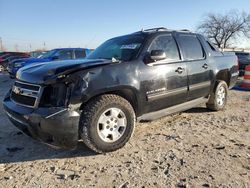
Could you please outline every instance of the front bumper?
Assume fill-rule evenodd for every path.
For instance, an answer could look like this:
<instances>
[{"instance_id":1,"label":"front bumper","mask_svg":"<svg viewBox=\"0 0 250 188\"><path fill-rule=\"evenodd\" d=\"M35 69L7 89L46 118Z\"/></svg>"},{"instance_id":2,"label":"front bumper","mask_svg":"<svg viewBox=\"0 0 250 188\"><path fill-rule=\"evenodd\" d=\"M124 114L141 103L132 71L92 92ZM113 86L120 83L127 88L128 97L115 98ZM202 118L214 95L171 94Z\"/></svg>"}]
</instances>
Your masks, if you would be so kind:
<instances>
[{"instance_id":1,"label":"front bumper","mask_svg":"<svg viewBox=\"0 0 250 188\"><path fill-rule=\"evenodd\" d=\"M79 137L79 132L78 134L79 126L79 120L80 116L78 112L67 108L55 107L57 108L39 108L35 109L27 107L21 106L15 103L10 99L9 95L7 95L4 100L3 103L4 108L11 122L19 129L27 135L33 138L41 141L47 144L62 148L69 149L74 149L77 145Z\"/></svg>"}]
</instances>

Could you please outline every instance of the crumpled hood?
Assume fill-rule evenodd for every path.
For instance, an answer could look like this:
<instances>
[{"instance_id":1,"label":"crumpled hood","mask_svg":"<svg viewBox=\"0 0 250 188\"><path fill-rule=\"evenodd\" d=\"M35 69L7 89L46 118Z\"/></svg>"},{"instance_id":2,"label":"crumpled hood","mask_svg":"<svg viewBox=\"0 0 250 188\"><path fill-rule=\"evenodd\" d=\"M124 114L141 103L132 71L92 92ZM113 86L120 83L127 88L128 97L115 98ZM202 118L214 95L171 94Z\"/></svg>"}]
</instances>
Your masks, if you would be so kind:
<instances>
[{"instance_id":1,"label":"crumpled hood","mask_svg":"<svg viewBox=\"0 0 250 188\"><path fill-rule=\"evenodd\" d=\"M22 68L18 71L16 77L17 79L22 81L36 84L40 84L44 83L49 80L53 80L57 78L59 75L63 75L82 70L91 67L101 66L109 64L113 63L112 62L111 60L106 60L100 59L94 60L86 59L82 59L80 60L71 60L57 61L42 63L29 65Z\"/></svg>"}]
</instances>

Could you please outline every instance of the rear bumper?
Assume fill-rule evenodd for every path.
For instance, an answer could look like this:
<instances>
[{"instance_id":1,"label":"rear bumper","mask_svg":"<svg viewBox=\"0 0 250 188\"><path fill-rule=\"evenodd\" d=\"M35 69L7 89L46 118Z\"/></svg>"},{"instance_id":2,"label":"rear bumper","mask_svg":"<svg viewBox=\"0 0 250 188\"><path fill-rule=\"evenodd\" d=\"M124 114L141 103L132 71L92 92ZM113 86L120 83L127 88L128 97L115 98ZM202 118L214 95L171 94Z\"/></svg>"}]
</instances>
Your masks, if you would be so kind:
<instances>
[{"instance_id":1,"label":"rear bumper","mask_svg":"<svg viewBox=\"0 0 250 188\"><path fill-rule=\"evenodd\" d=\"M232 73L231 76L229 85L229 89L233 88L236 84L239 76L239 72L234 72L236 73Z\"/></svg>"},{"instance_id":2,"label":"rear bumper","mask_svg":"<svg viewBox=\"0 0 250 188\"><path fill-rule=\"evenodd\" d=\"M27 135L33 138L41 141L47 144L62 148L69 149L74 149L77 145L79 136L78 129L79 120L80 116L78 112L65 108L39 108L35 109L21 106L16 104L12 101L8 95L7 95L3 102L4 108L11 122L19 129Z\"/></svg>"}]
</instances>

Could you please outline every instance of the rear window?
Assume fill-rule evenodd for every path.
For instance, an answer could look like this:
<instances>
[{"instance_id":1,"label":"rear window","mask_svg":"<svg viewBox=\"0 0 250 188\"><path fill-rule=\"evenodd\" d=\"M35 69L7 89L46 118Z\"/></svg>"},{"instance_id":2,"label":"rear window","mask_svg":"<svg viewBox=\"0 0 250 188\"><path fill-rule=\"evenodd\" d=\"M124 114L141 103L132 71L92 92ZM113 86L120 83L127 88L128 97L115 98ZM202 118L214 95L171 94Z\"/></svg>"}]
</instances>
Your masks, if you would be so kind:
<instances>
[{"instance_id":1,"label":"rear window","mask_svg":"<svg viewBox=\"0 0 250 188\"><path fill-rule=\"evenodd\" d=\"M234 53L237 55L239 59L245 59L250 60L250 54L248 53L236 53L238 52Z\"/></svg>"},{"instance_id":2,"label":"rear window","mask_svg":"<svg viewBox=\"0 0 250 188\"><path fill-rule=\"evenodd\" d=\"M234 53L238 56L245 56L246 57L250 55L247 53Z\"/></svg>"},{"instance_id":3,"label":"rear window","mask_svg":"<svg viewBox=\"0 0 250 188\"><path fill-rule=\"evenodd\" d=\"M204 57L204 53L201 45L197 37L194 35L181 34L180 36L179 34L179 41L184 57L185 60L194 60L203 59Z\"/></svg>"}]
</instances>

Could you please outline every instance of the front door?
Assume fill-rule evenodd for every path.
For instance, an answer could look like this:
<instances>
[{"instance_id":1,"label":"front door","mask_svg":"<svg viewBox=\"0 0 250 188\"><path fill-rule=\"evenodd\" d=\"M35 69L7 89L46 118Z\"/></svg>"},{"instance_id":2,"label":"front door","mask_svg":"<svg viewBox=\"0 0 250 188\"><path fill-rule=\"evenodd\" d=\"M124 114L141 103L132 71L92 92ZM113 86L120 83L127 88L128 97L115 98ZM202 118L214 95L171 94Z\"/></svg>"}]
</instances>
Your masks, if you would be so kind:
<instances>
[{"instance_id":1,"label":"front door","mask_svg":"<svg viewBox=\"0 0 250 188\"><path fill-rule=\"evenodd\" d=\"M181 62L180 54L175 40L171 34L163 34L158 36L153 40L148 49L149 54L153 50L164 50L166 54L167 58L163 60L150 63L151 64L145 64L142 70L141 77L142 82L141 85L145 93L146 99L146 104L144 111L147 112L151 112L159 110L179 104L187 101L187 72L186 63Z\"/></svg>"}]
</instances>

